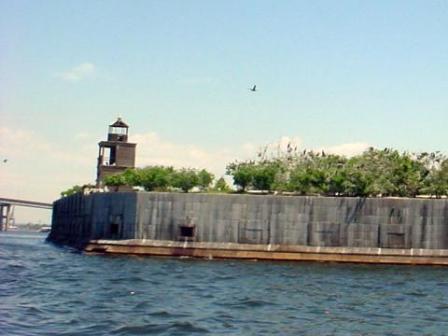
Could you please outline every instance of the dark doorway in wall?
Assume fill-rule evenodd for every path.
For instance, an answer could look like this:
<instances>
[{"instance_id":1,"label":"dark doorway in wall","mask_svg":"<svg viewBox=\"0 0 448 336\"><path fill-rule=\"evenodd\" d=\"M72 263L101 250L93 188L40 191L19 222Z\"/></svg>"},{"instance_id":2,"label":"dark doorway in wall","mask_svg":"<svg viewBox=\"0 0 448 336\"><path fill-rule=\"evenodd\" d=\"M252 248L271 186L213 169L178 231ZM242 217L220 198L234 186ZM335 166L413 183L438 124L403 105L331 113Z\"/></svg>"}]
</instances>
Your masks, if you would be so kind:
<instances>
[{"instance_id":1,"label":"dark doorway in wall","mask_svg":"<svg viewBox=\"0 0 448 336\"><path fill-rule=\"evenodd\" d=\"M110 227L110 232L112 237L117 237L119 235L120 229L120 224L116 223L112 223Z\"/></svg>"},{"instance_id":2,"label":"dark doorway in wall","mask_svg":"<svg viewBox=\"0 0 448 336\"><path fill-rule=\"evenodd\" d=\"M118 239L122 238L122 226L123 220L122 215L110 215L109 218L109 234L111 239Z\"/></svg>"},{"instance_id":3,"label":"dark doorway in wall","mask_svg":"<svg viewBox=\"0 0 448 336\"><path fill-rule=\"evenodd\" d=\"M180 225L179 228L179 240L186 241L193 241L195 237L195 226L193 225Z\"/></svg>"}]
</instances>

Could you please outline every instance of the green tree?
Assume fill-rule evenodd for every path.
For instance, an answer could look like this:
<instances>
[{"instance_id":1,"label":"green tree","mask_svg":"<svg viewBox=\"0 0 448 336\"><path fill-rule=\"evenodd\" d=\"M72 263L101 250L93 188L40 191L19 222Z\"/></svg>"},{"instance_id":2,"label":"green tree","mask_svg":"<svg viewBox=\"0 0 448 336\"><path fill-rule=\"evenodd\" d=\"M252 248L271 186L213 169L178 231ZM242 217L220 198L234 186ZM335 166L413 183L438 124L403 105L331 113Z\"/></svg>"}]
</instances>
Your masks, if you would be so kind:
<instances>
[{"instance_id":1,"label":"green tree","mask_svg":"<svg viewBox=\"0 0 448 336\"><path fill-rule=\"evenodd\" d=\"M138 169L131 168L126 170L122 174L125 184L129 186L137 186L141 185L141 179L140 170Z\"/></svg>"},{"instance_id":2,"label":"green tree","mask_svg":"<svg viewBox=\"0 0 448 336\"><path fill-rule=\"evenodd\" d=\"M448 196L448 159L445 159L440 165L439 167L433 167L427 176L424 182L424 186L422 189L423 192L432 196L436 196L434 197L439 198L442 196Z\"/></svg>"},{"instance_id":3,"label":"green tree","mask_svg":"<svg viewBox=\"0 0 448 336\"><path fill-rule=\"evenodd\" d=\"M298 165L291 171L288 186L288 190L291 191L298 192L303 195L308 194L311 190L311 177L310 172L305 166Z\"/></svg>"},{"instance_id":4,"label":"green tree","mask_svg":"<svg viewBox=\"0 0 448 336\"><path fill-rule=\"evenodd\" d=\"M199 179L196 170L183 168L184 169L178 170L177 170L173 173L172 186L176 188L178 188L185 192L187 192L193 188L194 187L199 185Z\"/></svg>"},{"instance_id":5,"label":"green tree","mask_svg":"<svg viewBox=\"0 0 448 336\"><path fill-rule=\"evenodd\" d=\"M417 160L407 153L404 153L394 158L395 159L392 164L391 181L394 186L394 195L402 197L414 197L419 194L424 186L424 180L428 173L428 172L422 163Z\"/></svg>"},{"instance_id":6,"label":"green tree","mask_svg":"<svg viewBox=\"0 0 448 336\"><path fill-rule=\"evenodd\" d=\"M109 187L116 187L126 185L126 181L123 173L119 173L121 174L110 175L105 177L103 182L104 182L105 185Z\"/></svg>"},{"instance_id":7,"label":"green tree","mask_svg":"<svg viewBox=\"0 0 448 336\"><path fill-rule=\"evenodd\" d=\"M231 190L230 188L223 177L221 177L216 181L214 186L213 189L214 191L223 192L228 192Z\"/></svg>"},{"instance_id":8,"label":"green tree","mask_svg":"<svg viewBox=\"0 0 448 336\"><path fill-rule=\"evenodd\" d=\"M272 162L266 161L253 166L252 175L252 185L254 189L259 190L266 190L271 191L274 185L276 177L280 170L280 166L275 163L277 162Z\"/></svg>"},{"instance_id":9,"label":"green tree","mask_svg":"<svg viewBox=\"0 0 448 336\"><path fill-rule=\"evenodd\" d=\"M312 152L304 152L295 159L295 164L291 168L291 169L288 187L289 190L298 192L302 194L327 194L329 191L329 186L332 169L331 165L334 160L333 157L328 157L323 153L316 153Z\"/></svg>"},{"instance_id":10,"label":"green tree","mask_svg":"<svg viewBox=\"0 0 448 336\"><path fill-rule=\"evenodd\" d=\"M325 180L326 188L320 188L324 190L329 195L336 196L340 196L344 194L345 190L344 186L344 182L346 179L346 168L347 160L344 156L337 155L322 156L322 165L325 170Z\"/></svg>"},{"instance_id":11,"label":"green tree","mask_svg":"<svg viewBox=\"0 0 448 336\"><path fill-rule=\"evenodd\" d=\"M61 197L65 197L73 195L82 191L84 187L77 185L74 186L60 193Z\"/></svg>"},{"instance_id":12,"label":"green tree","mask_svg":"<svg viewBox=\"0 0 448 336\"><path fill-rule=\"evenodd\" d=\"M390 196L395 194L396 190L396 185L394 185L392 180L394 167L394 161L399 160L398 152L389 150L390 149L379 150L372 148L370 148L360 155L351 158L347 165L347 176L348 180L346 184L348 193L353 196Z\"/></svg>"},{"instance_id":13,"label":"green tree","mask_svg":"<svg viewBox=\"0 0 448 336\"><path fill-rule=\"evenodd\" d=\"M204 169L203 169L197 173L198 180L198 184L201 189L201 190L205 190L209 187L212 182L214 178L214 175Z\"/></svg>"},{"instance_id":14,"label":"green tree","mask_svg":"<svg viewBox=\"0 0 448 336\"><path fill-rule=\"evenodd\" d=\"M147 191L152 191L156 190L163 191L168 189L168 187L172 185L173 180L174 170L172 167L156 166L148 166L137 171L137 176L135 180L137 184L141 186Z\"/></svg>"},{"instance_id":15,"label":"green tree","mask_svg":"<svg viewBox=\"0 0 448 336\"><path fill-rule=\"evenodd\" d=\"M234 184L243 192L252 184L254 176L254 167L255 163L252 161L248 162L244 162L238 163L239 162L232 163L227 166L226 174L232 176Z\"/></svg>"},{"instance_id":16,"label":"green tree","mask_svg":"<svg viewBox=\"0 0 448 336\"><path fill-rule=\"evenodd\" d=\"M362 162L359 157L353 157L348 161L344 167L343 173L344 175L342 183L341 183L344 196L359 196L363 197L368 195L368 178L363 170L364 166Z\"/></svg>"}]
</instances>

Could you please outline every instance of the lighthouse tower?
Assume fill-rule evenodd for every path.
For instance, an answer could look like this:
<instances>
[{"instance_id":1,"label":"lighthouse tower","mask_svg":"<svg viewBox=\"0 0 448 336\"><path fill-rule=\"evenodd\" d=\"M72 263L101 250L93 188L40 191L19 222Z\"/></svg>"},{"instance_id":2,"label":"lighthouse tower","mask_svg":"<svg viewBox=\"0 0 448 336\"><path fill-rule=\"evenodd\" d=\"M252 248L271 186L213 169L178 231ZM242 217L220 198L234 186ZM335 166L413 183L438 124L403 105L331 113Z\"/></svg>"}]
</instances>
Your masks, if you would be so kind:
<instances>
[{"instance_id":1,"label":"lighthouse tower","mask_svg":"<svg viewBox=\"0 0 448 336\"><path fill-rule=\"evenodd\" d=\"M104 177L124 172L126 169L135 167L135 163L136 143L128 143L128 134L129 126L119 118L114 123L109 126L107 141L103 141L99 142L99 151L97 167L97 187L103 186Z\"/></svg>"}]
</instances>

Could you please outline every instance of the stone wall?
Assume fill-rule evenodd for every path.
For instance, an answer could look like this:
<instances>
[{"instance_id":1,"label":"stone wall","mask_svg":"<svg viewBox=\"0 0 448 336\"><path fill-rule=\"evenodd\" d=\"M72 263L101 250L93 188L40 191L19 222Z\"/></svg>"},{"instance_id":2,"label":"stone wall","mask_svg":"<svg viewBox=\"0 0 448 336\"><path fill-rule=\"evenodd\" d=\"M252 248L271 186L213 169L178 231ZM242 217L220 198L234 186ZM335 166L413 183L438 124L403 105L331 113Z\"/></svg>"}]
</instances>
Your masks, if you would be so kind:
<instances>
[{"instance_id":1,"label":"stone wall","mask_svg":"<svg viewBox=\"0 0 448 336\"><path fill-rule=\"evenodd\" d=\"M78 194L68 197L64 197L53 203L52 228L49 237L50 240L79 243L92 239L132 239L135 235L135 231L137 196L134 192L128 193L96 193L89 195Z\"/></svg>"},{"instance_id":2,"label":"stone wall","mask_svg":"<svg viewBox=\"0 0 448 336\"><path fill-rule=\"evenodd\" d=\"M157 193L138 192L140 193L99 193L86 196L77 195L61 199L55 202L51 237L56 239L60 237L80 239L140 239L173 240L183 239L181 227L194 227L192 240L199 242L210 242L258 244L275 244L317 246L335 246L358 247L448 249L448 200L398 199L387 198L381 199L248 195Z\"/></svg>"}]
</instances>

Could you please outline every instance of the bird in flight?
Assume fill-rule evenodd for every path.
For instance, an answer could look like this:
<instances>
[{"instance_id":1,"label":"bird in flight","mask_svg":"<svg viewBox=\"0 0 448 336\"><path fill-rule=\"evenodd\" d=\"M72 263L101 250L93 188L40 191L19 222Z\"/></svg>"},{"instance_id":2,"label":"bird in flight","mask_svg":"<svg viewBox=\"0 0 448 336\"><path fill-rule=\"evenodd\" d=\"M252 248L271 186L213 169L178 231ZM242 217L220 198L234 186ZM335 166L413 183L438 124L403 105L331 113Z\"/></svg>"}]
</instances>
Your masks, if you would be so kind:
<instances>
[{"instance_id":1,"label":"bird in flight","mask_svg":"<svg viewBox=\"0 0 448 336\"><path fill-rule=\"evenodd\" d=\"M255 85L251 88L249 89L253 92L256 92L256 85Z\"/></svg>"},{"instance_id":2,"label":"bird in flight","mask_svg":"<svg viewBox=\"0 0 448 336\"><path fill-rule=\"evenodd\" d=\"M3 159L3 163L7 163L8 159Z\"/></svg>"}]
</instances>

